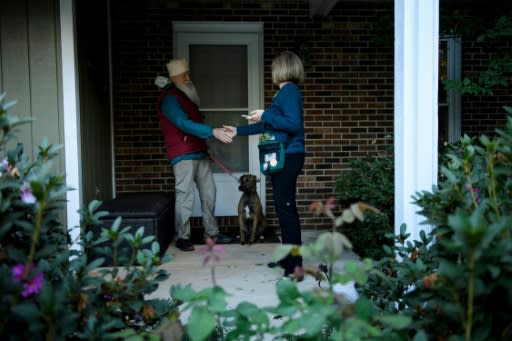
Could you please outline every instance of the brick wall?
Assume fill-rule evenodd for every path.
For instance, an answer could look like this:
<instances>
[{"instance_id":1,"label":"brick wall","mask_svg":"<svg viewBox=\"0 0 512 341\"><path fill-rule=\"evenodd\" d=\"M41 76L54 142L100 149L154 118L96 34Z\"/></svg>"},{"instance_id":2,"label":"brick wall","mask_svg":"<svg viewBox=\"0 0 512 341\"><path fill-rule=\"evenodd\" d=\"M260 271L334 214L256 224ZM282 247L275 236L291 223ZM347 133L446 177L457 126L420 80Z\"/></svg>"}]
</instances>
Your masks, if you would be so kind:
<instances>
[{"instance_id":1,"label":"brick wall","mask_svg":"<svg viewBox=\"0 0 512 341\"><path fill-rule=\"evenodd\" d=\"M308 211L309 204L316 200L323 200L335 194L333 189L336 179L351 159L385 150L392 143L393 125L393 52L391 23L391 44L377 44L374 32L386 18L393 18L393 1L340 1L326 18L310 18L307 1L229 1L184 0L180 1L126 1L114 0L112 4L112 33L116 191L120 193L132 191L167 191L173 188L173 175L166 159L160 129L153 109L159 91L153 83L156 74L165 74L165 63L172 57L172 21L247 21L264 22L264 91L265 107L269 104L274 91L269 66L274 55L285 49L297 50L302 42L309 52L310 63L306 67L305 81L302 85L304 100L307 155L304 170L298 181L298 206L303 228L314 229L330 228L331 224L326 218L312 216ZM498 108L481 98L463 102L463 108L468 114L463 121L463 130L476 133L480 130L492 130L503 117ZM270 187L267 181L267 207L270 224L277 226ZM236 219L224 217L219 219L221 227L236 228ZM464 49L464 63L470 68L471 60L478 51Z\"/></svg>"},{"instance_id":2,"label":"brick wall","mask_svg":"<svg viewBox=\"0 0 512 341\"><path fill-rule=\"evenodd\" d=\"M391 142L393 109L393 46L379 46L373 41L371 31L378 18L383 15L392 16L392 3L378 5L371 2L364 8L357 3L346 3L334 9L329 17L321 19L310 19L308 4L304 1L187 1L155 1L149 2L115 1L112 10L112 28L113 52L116 192L166 190L173 187L173 175L165 157L160 130L154 111L154 103L159 91L153 84L155 74L165 74L165 64L172 56L172 21L264 21L264 62L265 66L264 93L265 105L269 104L274 91L269 68L273 56L285 49L296 50L301 42L308 48L311 63L306 68L305 82L302 86L304 99L307 155L305 167L298 183L298 204L303 228L323 228L332 226L326 219L312 216L307 210L313 200L324 200L334 194L333 189L336 178L351 158L384 149ZM268 214L271 225L276 225L269 182L267 185ZM237 222L223 217L221 226L236 226Z\"/></svg>"}]
</instances>

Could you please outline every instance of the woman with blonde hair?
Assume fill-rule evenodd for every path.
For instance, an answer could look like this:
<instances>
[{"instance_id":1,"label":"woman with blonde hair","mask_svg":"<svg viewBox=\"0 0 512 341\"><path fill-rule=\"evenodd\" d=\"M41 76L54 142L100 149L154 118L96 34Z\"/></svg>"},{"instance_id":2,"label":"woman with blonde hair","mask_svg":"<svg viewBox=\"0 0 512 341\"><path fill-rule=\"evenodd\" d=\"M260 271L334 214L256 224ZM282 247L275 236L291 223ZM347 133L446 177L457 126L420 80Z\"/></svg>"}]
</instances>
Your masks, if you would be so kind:
<instances>
[{"instance_id":1,"label":"woman with blonde hair","mask_svg":"<svg viewBox=\"0 0 512 341\"><path fill-rule=\"evenodd\" d=\"M304 69L300 58L294 53L290 51L285 51L275 58L272 63L272 81L278 88L270 106L266 110L259 109L251 112L247 120L256 123L237 127L227 126L223 127L234 136L238 135L243 136L258 134L264 134L272 139L283 142L285 147L285 157L284 168L276 173L270 174L273 192L275 210L278 217L281 230L281 240L283 244L302 245L300 221L296 204L296 188L297 180L305 161L305 153L303 100L298 84L304 80ZM293 277L297 280L303 280L302 257L289 255L276 264L270 262L269 266L279 266L283 268L285 277Z\"/></svg>"}]
</instances>

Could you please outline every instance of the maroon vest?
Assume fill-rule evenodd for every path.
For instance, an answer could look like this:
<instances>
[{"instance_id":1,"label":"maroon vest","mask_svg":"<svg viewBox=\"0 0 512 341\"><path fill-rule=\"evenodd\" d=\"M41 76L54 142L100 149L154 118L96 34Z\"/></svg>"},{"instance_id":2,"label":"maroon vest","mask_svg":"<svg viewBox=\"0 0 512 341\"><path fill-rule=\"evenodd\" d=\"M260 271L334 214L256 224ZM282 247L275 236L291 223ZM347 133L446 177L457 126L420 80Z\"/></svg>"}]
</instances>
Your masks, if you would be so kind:
<instances>
[{"instance_id":1,"label":"maroon vest","mask_svg":"<svg viewBox=\"0 0 512 341\"><path fill-rule=\"evenodd\" d=\"M187 134L183 132L171 123L161 110L161 104L165 96L173 96L177 98L183 110L188 116L189 119L198 123L204 123L201 115L196 104L189 99L183 92L176 88L173 87L162 91L157 101L157 112L164 137L168 160L171 160L178 156L190 153L203 151L207 153L207 144L204 140L192 135Z\"/></svg>"}]
</instances>

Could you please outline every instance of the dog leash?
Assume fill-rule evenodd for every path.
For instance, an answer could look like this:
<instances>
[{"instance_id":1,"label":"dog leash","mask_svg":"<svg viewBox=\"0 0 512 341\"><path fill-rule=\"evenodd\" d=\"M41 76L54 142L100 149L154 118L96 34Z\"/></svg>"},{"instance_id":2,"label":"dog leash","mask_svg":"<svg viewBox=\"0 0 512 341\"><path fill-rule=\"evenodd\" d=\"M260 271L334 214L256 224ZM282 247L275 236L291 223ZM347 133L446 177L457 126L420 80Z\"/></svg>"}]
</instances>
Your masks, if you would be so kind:
<instances>
[{"instance_id":1,"label":"dog leash","mask_svg":"<svg viewBox=\"0 0 512 341\"><path fill-rule=\"evenodd\" d=\"M212 161L216 164L227 174L234 178L238 183L240 179L234 176L232 171L230 170L223 164L217 159L212 155L214 154L210 151L208 151L210 157Z\"/></svg>"}]
</instances>

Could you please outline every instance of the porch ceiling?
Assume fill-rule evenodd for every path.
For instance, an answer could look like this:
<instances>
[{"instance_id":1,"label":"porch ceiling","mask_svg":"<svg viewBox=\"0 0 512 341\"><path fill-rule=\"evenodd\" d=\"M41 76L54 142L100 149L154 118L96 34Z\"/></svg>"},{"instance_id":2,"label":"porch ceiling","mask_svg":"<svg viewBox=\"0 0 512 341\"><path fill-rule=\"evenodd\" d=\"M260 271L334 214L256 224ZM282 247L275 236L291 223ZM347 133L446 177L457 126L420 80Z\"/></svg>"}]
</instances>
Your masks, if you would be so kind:
<instances>
[{"instance_id":1,"label":"porch ceiling","mask_svg":"<svg viewBox=\"0 0 512 341\"><path fill-rule=\"evenodd\" d=\"M327 15L335 5L338 1L339 0L309 0L310 17L322 17Z\"/></svg>"}]
</instances>

